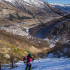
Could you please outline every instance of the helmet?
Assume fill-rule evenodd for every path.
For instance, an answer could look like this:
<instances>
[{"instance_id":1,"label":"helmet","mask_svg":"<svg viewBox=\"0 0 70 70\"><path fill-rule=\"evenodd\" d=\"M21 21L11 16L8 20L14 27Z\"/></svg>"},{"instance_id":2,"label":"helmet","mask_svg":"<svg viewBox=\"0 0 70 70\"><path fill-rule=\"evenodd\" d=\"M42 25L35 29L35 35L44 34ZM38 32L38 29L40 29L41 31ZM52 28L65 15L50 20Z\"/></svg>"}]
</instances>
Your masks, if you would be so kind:
<instances>
[{"instance_id":1,"label":"helmet","mask_svg":"<svg viewBox=\"0 0 70 70\"><path fill-rule=\"evenodd\" d=\"M31 55L31 53L28 54Z\"/></svg>"}]
</instances>

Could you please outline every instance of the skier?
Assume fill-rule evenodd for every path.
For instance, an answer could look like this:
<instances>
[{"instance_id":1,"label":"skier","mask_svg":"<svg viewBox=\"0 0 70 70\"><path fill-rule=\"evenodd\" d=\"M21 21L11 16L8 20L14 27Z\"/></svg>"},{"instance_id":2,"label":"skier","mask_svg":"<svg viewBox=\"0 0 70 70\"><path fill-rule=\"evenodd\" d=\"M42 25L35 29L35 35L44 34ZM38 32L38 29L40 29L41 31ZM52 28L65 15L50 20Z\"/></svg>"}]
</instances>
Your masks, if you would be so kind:
<instances>
[{"instance_id":1,"label":"skier","mask_svg":"<svg viewBox=\"0 0 70 70\"><path fill-rule=\"evenodd\" d=\"M30 62L34 60L31 55L31 53L28 54L28 55L23 58L24 63L26 63L26 67L25 70L28 70L26 69L31 70L31 66Z\"/></svg>"}]
</instances>

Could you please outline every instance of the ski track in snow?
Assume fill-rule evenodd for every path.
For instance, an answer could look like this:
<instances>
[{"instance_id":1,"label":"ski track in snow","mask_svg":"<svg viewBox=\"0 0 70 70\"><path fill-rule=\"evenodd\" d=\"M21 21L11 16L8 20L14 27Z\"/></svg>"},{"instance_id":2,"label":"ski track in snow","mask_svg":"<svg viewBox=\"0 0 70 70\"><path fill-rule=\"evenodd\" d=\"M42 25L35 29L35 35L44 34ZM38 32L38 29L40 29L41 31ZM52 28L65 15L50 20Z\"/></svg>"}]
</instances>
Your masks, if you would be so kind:
<instances>
[{"instance_id":1,"label":"ski track in snow","mask_svg":"<svg viewBox=\"0 0 70 70\"><path fill-rule=\"evenodd\" d=\"M31 70L70 70L70 59L58 58L60 59L56 58L50 58L52 59L49 58L47 59L41 59L35 60L31 63L32 65ZM26 65L21 61L16 63L17 66L19 66L13 69L10 70L25 70ZM4 68L1 70L9 70L9 68Z\"/></svg>"}]
</instances>

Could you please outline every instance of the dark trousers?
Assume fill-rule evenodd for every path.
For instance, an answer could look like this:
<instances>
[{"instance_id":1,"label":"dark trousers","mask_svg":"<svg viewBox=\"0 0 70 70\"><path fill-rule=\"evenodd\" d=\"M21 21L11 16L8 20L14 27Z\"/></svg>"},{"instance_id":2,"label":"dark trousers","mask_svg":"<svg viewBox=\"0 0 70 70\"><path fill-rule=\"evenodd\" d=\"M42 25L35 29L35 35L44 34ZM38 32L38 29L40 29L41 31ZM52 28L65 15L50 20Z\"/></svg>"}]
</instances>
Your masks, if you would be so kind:
<instances>
[{"instance_id":1,"label":"dark trousers","mask_svg":"<svg viewBox=\"0 0 70 70\"><path fill-rule=\"evenodd\" d=\"M31 64L26 64L26 66L25 70L28 70L26 69L31 70Z\"/></svg>"}]
</instances>

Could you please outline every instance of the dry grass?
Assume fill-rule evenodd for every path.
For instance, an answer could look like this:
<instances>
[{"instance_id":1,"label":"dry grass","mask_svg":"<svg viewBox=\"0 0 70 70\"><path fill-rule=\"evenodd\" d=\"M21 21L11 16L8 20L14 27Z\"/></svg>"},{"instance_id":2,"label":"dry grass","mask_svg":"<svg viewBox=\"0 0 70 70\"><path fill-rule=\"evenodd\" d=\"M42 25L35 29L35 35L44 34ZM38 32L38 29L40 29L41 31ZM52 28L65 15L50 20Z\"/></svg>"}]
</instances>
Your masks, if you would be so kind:
<instances>
[{"instance_id":1,"label":"dry grass","mask_svg":"<svg viewBox=\"0 0 70 70\"><path fill-rule=\"evenodd\" d=\"M30 51L31 53L34 49L35 51L37 49L37 53L39 49L40 50L39 53L44 51L43 50L45 50L47 53L48 49L47 51L49 45L48 44L46 41L39 40L34 38L35 39L28 39L24 37L16 35L11 34L6 32L2 30L2 32L0 29L0 40L3 40L7 42L20 48L23 48L29 51L30 48L31 50ZM41 43L38 43L38 41L41 41ZM36 52L36 51L33 52L33 53ZM33 48L33 50L31 49ZM44 48L45 48L46 49L44 49ZM33 46L33 47L32 47L32 46Z\"/></svg>"}]
</instances>

